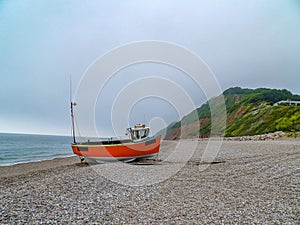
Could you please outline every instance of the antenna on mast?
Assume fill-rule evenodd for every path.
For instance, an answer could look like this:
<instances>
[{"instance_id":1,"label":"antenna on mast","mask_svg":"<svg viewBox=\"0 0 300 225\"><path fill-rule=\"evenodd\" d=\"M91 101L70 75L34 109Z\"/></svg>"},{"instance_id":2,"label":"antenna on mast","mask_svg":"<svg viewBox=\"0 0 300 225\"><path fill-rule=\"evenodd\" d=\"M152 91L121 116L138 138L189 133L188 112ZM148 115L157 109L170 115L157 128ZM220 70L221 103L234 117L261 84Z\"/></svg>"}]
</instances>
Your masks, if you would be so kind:
<instances>
[{"instance_id":1,"label":"antenna on mast","mask_svg":"<svg viewBox=\"0 0 300 225\"><path fill-rule=\"evenodd\" d=\"M72 80L70 75L70 97L71 111L72 127L72 132L73 140L74 144L76 144L75 129L75 124L74 111L73 107L76 106L76 103L72 101Z\"/></svg>"}]
</instances>

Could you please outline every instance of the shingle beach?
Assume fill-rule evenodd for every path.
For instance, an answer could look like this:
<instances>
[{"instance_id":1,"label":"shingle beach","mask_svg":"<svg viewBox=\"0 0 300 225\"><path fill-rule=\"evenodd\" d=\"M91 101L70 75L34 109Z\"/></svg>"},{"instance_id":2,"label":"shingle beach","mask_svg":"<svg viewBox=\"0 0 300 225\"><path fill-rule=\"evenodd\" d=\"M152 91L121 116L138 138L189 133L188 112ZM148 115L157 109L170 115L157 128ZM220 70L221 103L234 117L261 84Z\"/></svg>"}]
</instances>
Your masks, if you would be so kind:
<instances>
[{"instance_id":1,"label":"shingle beach","mask_svg":"<svg viewBox=\"0 0 300 225\"><path fill-rule=\"evenodd\" d=\"M183 168L167 179L161 182L148 185L135 186L121 184L108 178L104 174L104 170L97 169L97 165L80 164L77 157L24 164L6 167L0 167L1 175L1 198L0 224L300 224L300 140L248 141L224 141L217 157L211 162L203 162L201 158L208 141L186 140L186 144L198 142L197 147L192 157ZM153 167L157 168L178 163L168 159L168 155L177 145L177 141L163 141L161 151L158 160L145 163L132 163L128 165L131 169L140 168L147 169ZM121 177L130 181L132 174L116 170ZM147 183L147 177L139 177L143 182ZM205 165L205 169L200 168Z\"/></svg>"}]
</instances>

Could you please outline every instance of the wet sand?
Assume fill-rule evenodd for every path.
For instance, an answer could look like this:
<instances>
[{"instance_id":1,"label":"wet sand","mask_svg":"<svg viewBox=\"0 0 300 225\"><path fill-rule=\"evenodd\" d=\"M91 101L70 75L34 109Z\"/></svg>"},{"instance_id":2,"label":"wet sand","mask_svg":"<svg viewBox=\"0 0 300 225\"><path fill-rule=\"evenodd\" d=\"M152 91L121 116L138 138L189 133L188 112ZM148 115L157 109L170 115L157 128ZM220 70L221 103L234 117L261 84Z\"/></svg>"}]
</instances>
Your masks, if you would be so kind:
<instances>
[{"instance_id":1,"label":"wet sand","mask_svg":"<svg viewBox=\"0 0 300 225\"><path fill-rule=\"evenodd\" d=\"M275 141L224 141L218 155L211 164L203 163L201 159L207 143L206 141L199 141L196 151L183 168L166 180L156 184L139 186L122 185L107 179L97 167L81 164L77 157L51 160L34 163L23 164L7 167L0 167L1 185L1 205L0 218L1 224L81 224L85 223L90 224L179 224L230 224L234 223L253 224L300 224L300 141L282 140ZM176 148L178 141L164 141L158 161L150 162L157 168L164 168L163 165L179 163L168 159L168 155ZM147 168L147 164L130 164L131 168ZM124 172L123 177L131 179L132 174ZM198 169L204 164L209 166L203 171ZM196 141L186 141L186 148ZM188 152L184 147L180 150ZM142 178L147 181L147 176Z\"/></svg>"}]
</instances>

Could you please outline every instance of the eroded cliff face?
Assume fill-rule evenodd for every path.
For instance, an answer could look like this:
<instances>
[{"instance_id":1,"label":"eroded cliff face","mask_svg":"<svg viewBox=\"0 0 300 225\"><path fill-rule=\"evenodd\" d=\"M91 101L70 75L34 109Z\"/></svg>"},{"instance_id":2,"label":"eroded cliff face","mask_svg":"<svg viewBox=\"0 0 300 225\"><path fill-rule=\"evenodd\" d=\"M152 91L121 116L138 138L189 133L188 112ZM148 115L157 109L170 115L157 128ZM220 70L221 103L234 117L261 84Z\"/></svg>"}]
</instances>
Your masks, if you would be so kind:
<instances>
[{"instance_id":1,"label":"eroded cliff face","mask_svg":"<svg viewBox=\"0 0 300 225\"><path fill-rule=\"evenodd\" d=\"M204 119L201 119L198 121L175 128L173 128L166 134L165 139L170 140L175 140L183 138L190 138L195 136L199 136L198 132L202 126L207 125L210 121L209 117Z\"/></svg>"}]
</instances>

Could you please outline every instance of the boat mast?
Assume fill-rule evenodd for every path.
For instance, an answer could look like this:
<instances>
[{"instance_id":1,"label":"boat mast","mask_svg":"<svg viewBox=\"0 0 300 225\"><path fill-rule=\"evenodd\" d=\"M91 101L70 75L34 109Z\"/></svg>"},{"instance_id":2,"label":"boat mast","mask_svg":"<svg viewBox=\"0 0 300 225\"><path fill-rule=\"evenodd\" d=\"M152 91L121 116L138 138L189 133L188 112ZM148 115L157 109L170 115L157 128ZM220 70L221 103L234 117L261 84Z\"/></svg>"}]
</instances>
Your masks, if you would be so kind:
<instances>
[{"instance_id":1,"label":"boat mast","mask_svg":"<svg viewBox=\"0 0 300 225\"><path fill-rule=\"evenodd\" d=\"M72 132L73 140L74 144L76 144L75 129L75 125L74 110L74 106L76 106L76 103L74 102L72 102L72 81L70 76L70 95L71 111L72 127Z\"/></svg>"},{"instance_id":2,"label":"boat mast","mask_svg":"<svg viewBox=\"0 0 300 225\"><path fill-rule=\"evenodd\" d=\"M76 104L75 102L71 102L71 111L72 125L72 129L73 141L76 145L75 130L75 125L74 116L74 112L73 107L77 105Z\"/></svg>"}]
</instances>

